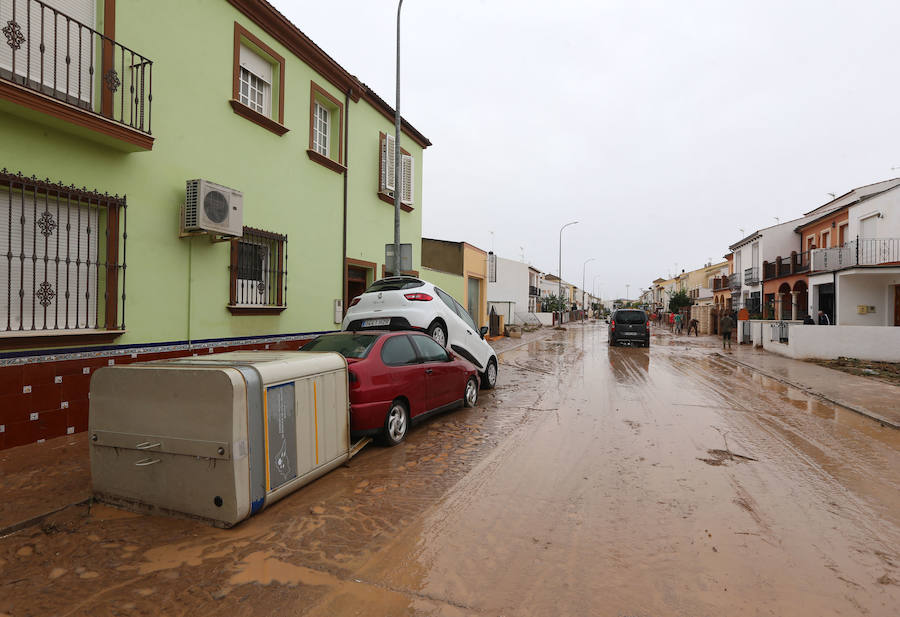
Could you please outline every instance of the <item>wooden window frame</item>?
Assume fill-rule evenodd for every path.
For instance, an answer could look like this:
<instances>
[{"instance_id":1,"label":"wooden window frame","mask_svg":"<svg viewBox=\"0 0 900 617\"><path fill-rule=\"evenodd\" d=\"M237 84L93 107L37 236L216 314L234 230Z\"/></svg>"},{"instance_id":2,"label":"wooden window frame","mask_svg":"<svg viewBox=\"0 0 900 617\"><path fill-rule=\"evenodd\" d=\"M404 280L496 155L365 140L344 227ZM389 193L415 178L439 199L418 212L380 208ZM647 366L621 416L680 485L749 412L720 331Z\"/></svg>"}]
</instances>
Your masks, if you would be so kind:
<instances>
[{"instance_id":1,"label":"wooden window frame","mask_svg":"<svg viewBox=\"0 0 900 617\"><path fill-rule=\"evenodd\" d=\"M393 206L395 203L395 198L387 193L386 189L381 185L381 170L384 163L383 158L383 149L381 146L382 142L386 140L387 133L380 131L379 135L378 150L379 154L378 167L376 177L376 187L377 195L380 200ZM412 212L415 206L401 202L400 206L402 211L407 212ZM395 170L395 187L399 184L398 179L402 172L402 170ZM401 147L400 149L401 155L412 156L408 151Z\"/></svg>"},{"instance_id":2,"label":"wooden window frame","mask_svg":"<svg viewBox=\"0 0 900 617\"><path fill-rule=\"evenodd\" d=\"M307 152L309 159L337 173L344 174L346 170L343 147L344 133L344 104L315 82L310 81L310 90L309 133L309 142ZM329 138L331 155L327 156L321 154L315 150L314 138L316 115L315 111L317 102L323 107L330 112ZM334 148L334 137L337 137L337 149ZM335 116L337 116L337 126L335 131ZM336 149L337 156L333 157Z\"/></svg>"},{"instance_id":3,"label":"wooden window frame","mask_svg":"<svg viewBox=\"0 0 900 617\"><path fill-rule=\"evenodd\" d=\"M279 314L287 308L287 301L285 295L285 283L287 255L287 236L244 226L245 233L252 232L254 236L262 237L276 244L277 250L277 263L274 267L276 275L276 305L258 305L238 304L237 285L239 245L243 238L233 238L230 242L229 295L228 311L234 315L268 315Z\"/></svg>"},{"instance_id":4,"label":"wooden window frame","mask_svg":"<svg viewBox=\"0 0 900 617\"><path fill-rule=\"evenodd\" d=\"M289 130L284 124L285 61L283 57L238 23L234 21L233 74L232 98L229 102L234 112L239 115L280 136L285 134ZM277 68L278 93L276 110L274 100L269 100L274 112L277 112L277 120L256 111L240 102L240 48L242 40L259 49ZM273 99L271 91L268 98Z\"/></svg>"}]
</instances>

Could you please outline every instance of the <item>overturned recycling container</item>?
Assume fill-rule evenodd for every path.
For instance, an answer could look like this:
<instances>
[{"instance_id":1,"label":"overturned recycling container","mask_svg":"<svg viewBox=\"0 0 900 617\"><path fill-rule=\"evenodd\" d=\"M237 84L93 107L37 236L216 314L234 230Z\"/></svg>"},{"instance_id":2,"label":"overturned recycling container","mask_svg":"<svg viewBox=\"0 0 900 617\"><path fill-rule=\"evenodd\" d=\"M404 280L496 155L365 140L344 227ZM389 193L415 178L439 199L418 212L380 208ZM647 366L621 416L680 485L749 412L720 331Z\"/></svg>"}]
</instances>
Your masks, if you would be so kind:
<instances>
[{"instance_id":1,"label":"overturned recycling container","mask_svg":"<svg viewBox=\"0 0 900 617\"><path fill-rule=\"evenodd\" d=\"M93 374L90 391L90 457L94 496L99 500L143 511L185 515L207 520L218 526L230 527L348 460L351 455L347 363L340 354L278 351L240 351L212 355L105 367Z\"/></svg>"}]
</instances>

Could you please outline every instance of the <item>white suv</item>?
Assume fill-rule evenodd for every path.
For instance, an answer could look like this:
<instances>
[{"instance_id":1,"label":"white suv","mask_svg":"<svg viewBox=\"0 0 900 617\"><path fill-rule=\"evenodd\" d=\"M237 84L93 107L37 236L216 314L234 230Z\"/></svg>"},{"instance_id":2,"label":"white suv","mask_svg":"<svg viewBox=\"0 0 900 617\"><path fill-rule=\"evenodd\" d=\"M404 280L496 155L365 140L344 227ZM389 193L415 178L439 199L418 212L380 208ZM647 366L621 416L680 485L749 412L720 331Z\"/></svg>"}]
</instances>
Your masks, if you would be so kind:
<instances>
[{"instance_id":1,"label":"white suv","mask_svg":"<svg viewBox=\"0 0 900 617\"><path fill-rule=\"evenodd\" d=\"M487 327L478 328L469 313L447 293L433 285L413 277L401 276L386 278L375 282L361 295L352 300L342 323L342 329L353 331L368 329L414 329L426 332L444 347L448 347L475 365L481 373L481 386L487 389L495 387L498 371L497 357L493 349L484 339Z\"/></svg>"}]
</instances>

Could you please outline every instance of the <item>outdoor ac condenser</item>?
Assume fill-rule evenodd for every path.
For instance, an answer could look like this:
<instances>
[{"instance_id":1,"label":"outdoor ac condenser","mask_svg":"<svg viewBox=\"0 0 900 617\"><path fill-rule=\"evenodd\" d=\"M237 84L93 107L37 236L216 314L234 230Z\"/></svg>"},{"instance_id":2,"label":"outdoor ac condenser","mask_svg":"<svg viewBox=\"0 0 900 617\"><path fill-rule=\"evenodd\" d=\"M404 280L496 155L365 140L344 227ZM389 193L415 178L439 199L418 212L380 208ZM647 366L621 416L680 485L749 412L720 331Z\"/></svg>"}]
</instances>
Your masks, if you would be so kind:
<instances>
[{"instance_id":1,"label":"outdoor ac condenser","mask_svg":"<svg viewBox=\"0 0 900 617\"><path fill-rule=\"evenodd\" d=\"M184 232L205 231L235 237L241 237L243 232L243 195L239 191L201 179L195 179L186 181L186 189L184 215L182 225Z\"/></svg>"},{"instance_id":2,"label":"outdoor ac condenser","mask_svg":"<svg viewBox=\"0 0 900 617\"><path fill-rule=\"evenodd\" d=\"M94 497L143 511L180 514L203 519L228 528L345 462L350 455L349 408L346 360L337 353L241 351L206 356L175 359L100 368L92 377L90 392L90 455Z\"/></svg>"}]
</instances>

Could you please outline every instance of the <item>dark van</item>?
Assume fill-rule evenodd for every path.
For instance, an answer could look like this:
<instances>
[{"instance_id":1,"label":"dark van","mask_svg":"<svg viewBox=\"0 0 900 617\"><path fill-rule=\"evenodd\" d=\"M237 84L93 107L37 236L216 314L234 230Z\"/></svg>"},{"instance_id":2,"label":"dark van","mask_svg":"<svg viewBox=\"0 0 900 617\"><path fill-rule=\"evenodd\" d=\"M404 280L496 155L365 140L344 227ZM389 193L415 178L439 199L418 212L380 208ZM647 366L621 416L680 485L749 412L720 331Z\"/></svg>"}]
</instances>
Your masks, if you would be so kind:
<instances>
[{"instance_id":1,"label":"dark van","mask_svg":"<svg viewBox=\"0 0 900 617\"><path fill-rule=\"evenodd\" d=\"M625 342L635 346L649 347L650 340L649 319L645 311L637 309L618 309L611 315L608 327L608 337L610 346L615 346Z\"/></svg>"}]
</instances>

